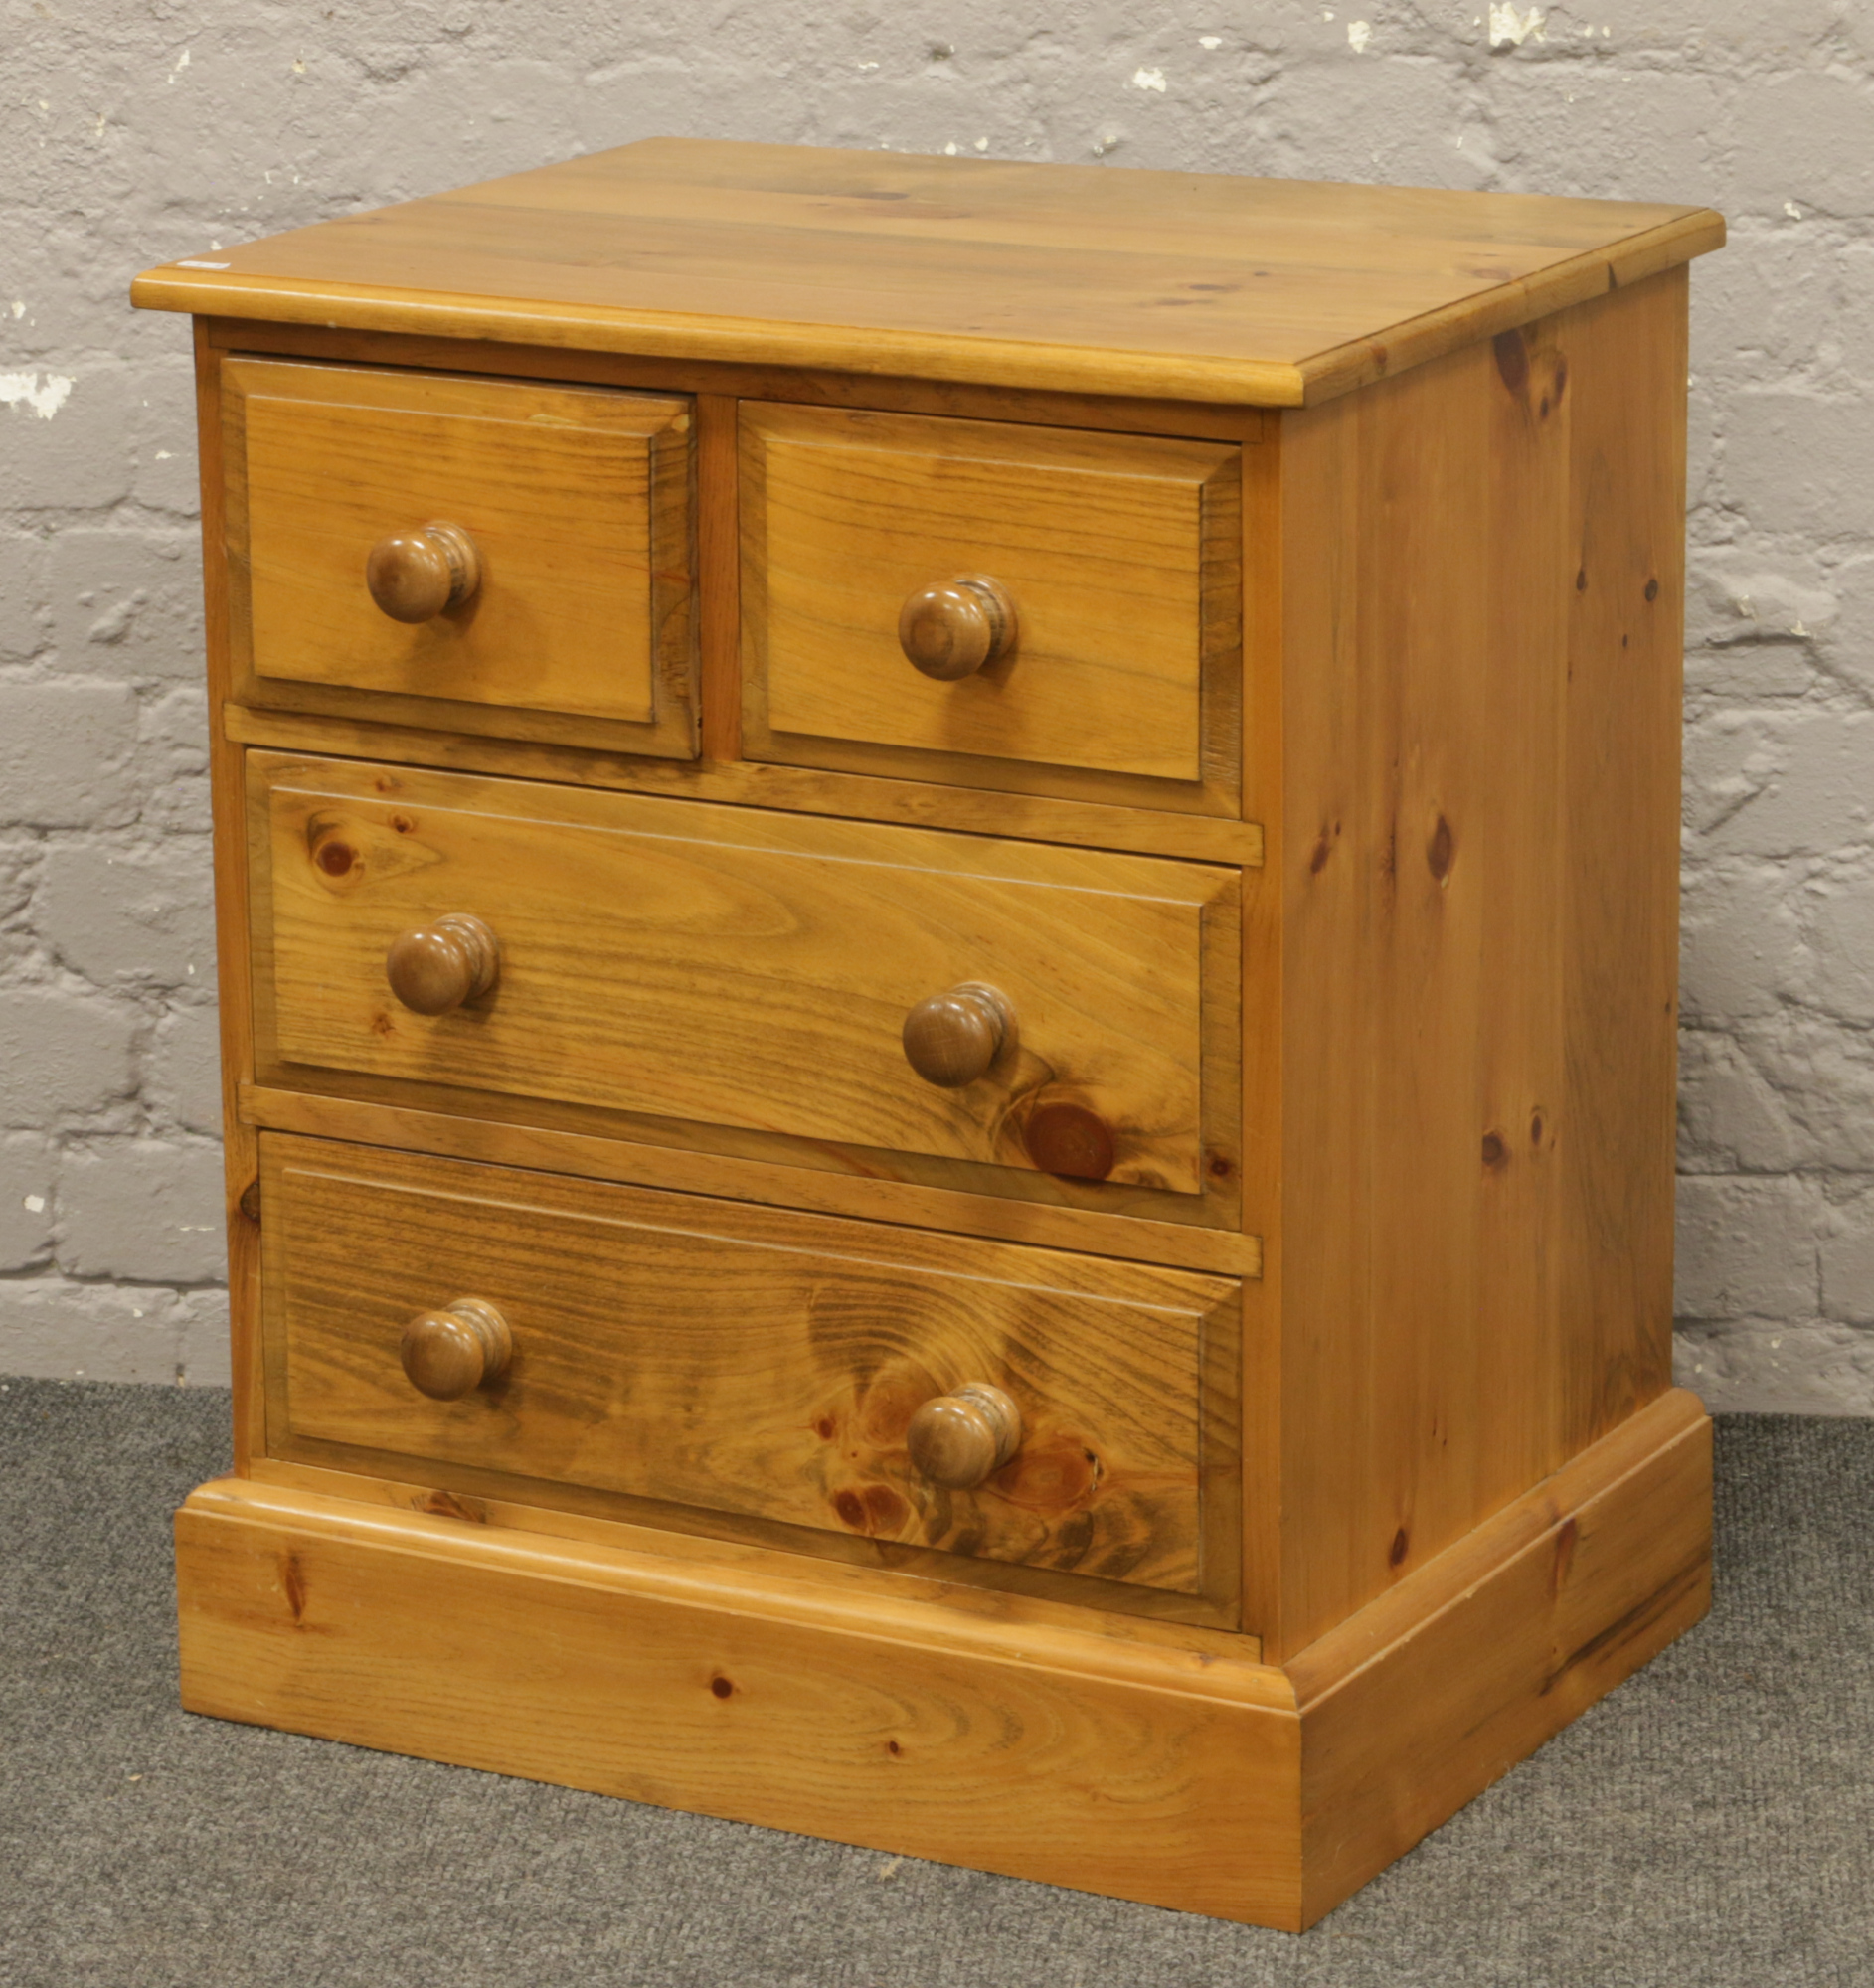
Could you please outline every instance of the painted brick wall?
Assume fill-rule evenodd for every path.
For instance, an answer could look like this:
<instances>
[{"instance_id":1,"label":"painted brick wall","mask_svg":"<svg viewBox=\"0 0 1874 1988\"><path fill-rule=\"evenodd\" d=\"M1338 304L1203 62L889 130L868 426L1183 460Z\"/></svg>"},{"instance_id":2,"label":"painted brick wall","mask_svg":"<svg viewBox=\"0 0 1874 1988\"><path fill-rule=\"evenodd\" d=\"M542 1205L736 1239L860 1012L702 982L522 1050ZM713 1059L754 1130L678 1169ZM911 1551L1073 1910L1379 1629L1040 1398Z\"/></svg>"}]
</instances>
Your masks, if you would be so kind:
<instances>
[{"instance_id":1,"label":"painted brick wall","mask_svg":"<svg viewBox=\"0 0 1874 1988\"><path fill-rule=\"evenodd\" d=\"M651 134L668 133L1703 202L1730 216L1732 248L1694 270L1679 1304L1684 1375L1716 1407L1874 1412L1874 396L1860 338L1874 300L1874 16L1835 0L1647 0L1618 9L1174 0L1151 9L1068 0L961 0L952 5L492 0L211 7L160 0L1 0L0 98L8 168L0 231L0 1371L208 1381L223 1375L194 470L185 324L128 312L125 283L144 264Z\"/></svg>"}]
</instances>

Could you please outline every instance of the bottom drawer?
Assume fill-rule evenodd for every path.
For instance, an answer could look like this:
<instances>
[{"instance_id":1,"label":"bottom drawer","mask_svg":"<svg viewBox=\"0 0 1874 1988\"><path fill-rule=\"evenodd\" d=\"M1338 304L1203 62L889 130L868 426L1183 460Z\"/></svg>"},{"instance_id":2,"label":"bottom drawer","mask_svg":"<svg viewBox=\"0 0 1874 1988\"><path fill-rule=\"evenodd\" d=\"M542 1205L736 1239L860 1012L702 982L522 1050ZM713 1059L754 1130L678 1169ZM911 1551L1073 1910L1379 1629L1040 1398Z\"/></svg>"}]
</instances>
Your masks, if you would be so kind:
<instances>
[{"instance_id":1,"label":"bottom drawer","mask_svg":"<svg viewBox=\"0 0 1874 1988\"><path fill-rule=\"evenodd\" d=\"M973 1564L1032 1570L1035 1590L1213 1621L1235 1619L1237 1285L1225 1278L322 1140L261 1135L268 1453L441 1487L862 1558L968 1579ZM450 1400L418 1391L425 1385L464 1390Z\"/></svg>"}]
</instances>

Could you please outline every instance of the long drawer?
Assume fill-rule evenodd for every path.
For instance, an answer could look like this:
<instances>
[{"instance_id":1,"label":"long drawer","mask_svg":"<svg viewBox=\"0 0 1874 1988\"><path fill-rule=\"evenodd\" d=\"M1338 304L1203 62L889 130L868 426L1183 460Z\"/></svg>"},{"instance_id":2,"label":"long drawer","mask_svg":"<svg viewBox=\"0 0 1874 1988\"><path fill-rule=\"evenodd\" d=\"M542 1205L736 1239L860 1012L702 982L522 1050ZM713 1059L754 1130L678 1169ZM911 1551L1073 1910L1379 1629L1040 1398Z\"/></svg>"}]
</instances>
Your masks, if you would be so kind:
<instances>
[{"instance_id":1,"label":"long drawer","mask_svg":"<svg viewBox=\"0 0 1874 1988\"><path fill-rule=\"evenodd\" d=\"M654 1503L653 1521L708 1530L736 1520L767 1524L810 1552L880 1542L940 1553L957 1578L977 1560L1123 1584L1216 1620L1234 1594L1236 1284L1212 1276L269 1133L261 1137L269 1453L548 1504L577 1492ZM1018 1417L1010 1452L972 1487L935 1480L910 1434L918 1410L999 1390ZM491 1313L507 1336L501 1361L448 1400L430 1398L429 1335Z\"/></svg>"},{"instance_id":2,"label":"long drawer","mask_svg":"<svg viewBox=\"0 0 1874 1988\"><path fill-rule=\"evenodd\" d=\"M257 753L251 756L257 1038L262 1067L321 1069L427 1086L563 1101L889 1154L895 1152L1224 1198L1235 1185L1239 873L1218 867L583 789ZM481 969L448 986L414 988L394 960L449 963L465 933Z\"/></svg>"}]
</instances>

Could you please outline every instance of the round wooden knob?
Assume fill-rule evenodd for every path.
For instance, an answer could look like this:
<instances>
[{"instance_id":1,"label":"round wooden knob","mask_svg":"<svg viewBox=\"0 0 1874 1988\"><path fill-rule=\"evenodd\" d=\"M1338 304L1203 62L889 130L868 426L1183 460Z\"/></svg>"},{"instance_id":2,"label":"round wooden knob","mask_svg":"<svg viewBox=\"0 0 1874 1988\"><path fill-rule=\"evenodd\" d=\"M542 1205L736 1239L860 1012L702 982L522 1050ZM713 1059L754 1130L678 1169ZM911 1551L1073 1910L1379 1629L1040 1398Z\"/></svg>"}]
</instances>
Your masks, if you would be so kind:
<instances>
[{"instance_id":1,"label":"round wooden knob","mask_svg":"<svg viewBox=\"0 0 1874 1988\"><path fill-rule=\"evenodd\" d=\"M933 679L957 681L1006 655L1016 639L1017 618L1014 600L998 582L983 576L966 576L922 588L910 596L900 613L899 636L903 650L915 668Z\"/></svg>"},{"instance_id":2,"label":"round wooden knob","mask_svg":"<svg viewBox=\"0 0 1874 1988\"><path fill-rule=\"evenodd\" d=\"M988 1384L972 1383L924 1403L910 1419L906 1442L913 1467L927 1480L950 1489L965 1490L976 1487L1014 1456L1023 1434L1019 1408L1005 1393Z\"/></svg>"},{"instance_id":3,"label":"round wooden knob","mask_svg":"<svg viewBox=\"0 0 1874 1988\"><path fill-rule=\"evenodd\" d=\"M370 551L366 565L366 581L374 602L390 617L406 623L422 623L462 604L474 594L480 580L480 558L471 536L459 526L435 520L415 532L396 534L379 541Z\"/></svg>"},{"instance_id":4,"label":"round wooden knob","mask_svg":"<svg viewBox=\"0 0 1874 1988\"><path fill-rule=\"evenodd\" d=\"M501 1314L486 1302L471 1297L452 1299L446 1308L419 1313L404 1327L399 1354L407 1378L423 1395L438 1401L454 1401L497 1379L506 1369L512 1354L511 1332Z\"/></svg>"},{"instance_id":5,"label":"round wooden knob","mask_svg":"<svg viewBox=\"0 0 1874 1988\"><path fill-rule=\"evenodd\" d=\"M915 1072L929 1082L943 1087L960 1087L981 1078L1013 1035L1014 1015L1005 997L992 987L967 982L921 1002L909 1012L903 1027L903 1049Z\"/></svg>"},{"instance_id":6,"label":"round wooden knob","mask_svg":"<svg viewBox=\"0 0 1874 1988\"><path fill-rule=\"evenodd\" d=\"M386 971L395 998L416 1013L430 1016L443 1014L490 991L499 971L499 943L489 926L472 914L450 913L396 938L387 952Z\"/></svg>"}]
</instances>

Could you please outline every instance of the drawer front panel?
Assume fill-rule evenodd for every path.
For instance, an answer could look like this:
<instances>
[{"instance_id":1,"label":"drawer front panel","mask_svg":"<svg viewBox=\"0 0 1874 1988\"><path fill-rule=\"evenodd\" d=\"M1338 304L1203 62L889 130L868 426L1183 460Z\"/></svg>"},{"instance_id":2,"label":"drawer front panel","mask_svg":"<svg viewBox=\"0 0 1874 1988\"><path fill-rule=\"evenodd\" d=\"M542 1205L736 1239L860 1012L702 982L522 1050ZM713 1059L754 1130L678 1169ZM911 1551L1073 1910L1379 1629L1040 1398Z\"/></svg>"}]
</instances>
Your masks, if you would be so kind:
<instances>
[{"instance_id":1,"label":"drawer front panel","mask_svg":"<svg viewBox=\"0 0 1874 1988\"><path fill-rule=\"evenodd\" d=\"M1224 1279L268 1133L261 1138L270 1446L311 1457L320 1442L402 1458L431 1473L438 1465L529 1480L534 1501L558 1484L860 1540L888 1541L1196 1596L1232 1587L1230 1554L1205 1565L1205 1500L1228 1497L1233 1465L1236 1285ZM972 1383L1004 1390L1021 1412L1016 1453L976 1489L941 1489L922 1476L906 1449L910 1417L928 1401ZM428 1400L407 1379L399 1348L410 1317L468 1296L496 1310L512 1337L505 1372L453 1401Z\"/></svg>"},{"instance_id":2,"label":"drawer front panel","mask_svg":"<svg viewBox=\"0 0 1874 1988\"><path fill-rule=\"evenodd\" d=\"M671 756L695 753L689 403L678 398L384 369L235 358L223 370L236 661L247 697L484 731L513 731ZM475 558L471 589L460 603L411 623L380 607L366 579L373 548L441 520L466 534Z\"/></svg>"},{"instance_id":3,"label":"drawer front panel","mask_svg":"<svg viewBox=\"0 0 1874 1988\"><path fill-rule=\"evenodd\" d=\"M1022 785L1088 792L1086 780L1050 779L1043 767L1170 783L1154 800L1234 812L1240 646L1240 450L1233 445L930 417L745 403L741 419L746 747L758 757L814 759L819 746L888 748L923 777L1007 778L1011 761L1028 766ZM913 666L901 641L901 610L923 588L976 576L1002 587L1014 619L1002 652L959 679L937 680Z\"/></svg>"},{"instance_id":4,"label":"drawer front panel","mask_svg":"<svg viewBox=\"0 0 1874 1988\"><path fill-rule=\"evenodd\" d=\"M554 1100L849 1145L1194 1193L1234 1177L1238 872L1214 867L638 796L257 753L251 755L256 894L256 1020L261 1060ZM480 919L499 944L498 978L487 992L434 1016L401 1005L386 971L392 942L452 915ZM948 1088L917 1075L903 1033L912 1009L962 984L993 987L1009 1015L1002 1047L981 1077ZM1071 1148L1076 1125L1102 1150L1086 1163Z\"/></svg>"}]
</instances>

